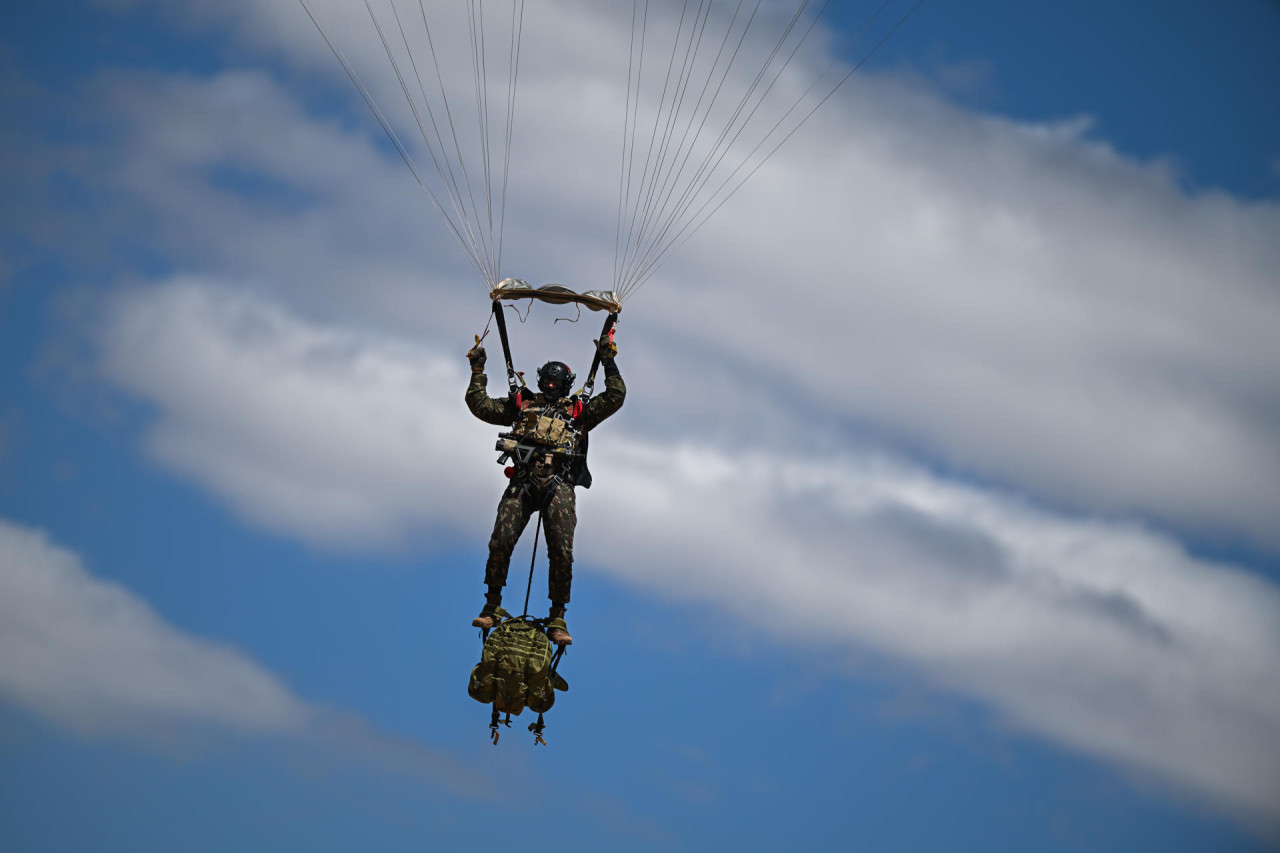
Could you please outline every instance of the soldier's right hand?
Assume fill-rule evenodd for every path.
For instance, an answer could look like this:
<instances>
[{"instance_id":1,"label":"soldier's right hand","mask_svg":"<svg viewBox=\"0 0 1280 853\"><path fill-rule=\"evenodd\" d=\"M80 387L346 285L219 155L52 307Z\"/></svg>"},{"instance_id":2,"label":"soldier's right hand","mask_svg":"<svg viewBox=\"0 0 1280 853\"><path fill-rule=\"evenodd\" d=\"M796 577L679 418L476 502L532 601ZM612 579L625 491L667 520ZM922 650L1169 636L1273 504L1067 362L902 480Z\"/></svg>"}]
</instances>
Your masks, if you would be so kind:
<instances>
[{"instance_id":1,"label":"soldier's right hand","mask_svg":"<svg viewBox=\"0 0 1280 853\"><path fill-rule=\"evenodd\" d=\"M483 370L487 357L486 351L479 341L479 337L477 336L476 343L466 354L473 370L479 372Z\"/></svg>"}]
</instances>

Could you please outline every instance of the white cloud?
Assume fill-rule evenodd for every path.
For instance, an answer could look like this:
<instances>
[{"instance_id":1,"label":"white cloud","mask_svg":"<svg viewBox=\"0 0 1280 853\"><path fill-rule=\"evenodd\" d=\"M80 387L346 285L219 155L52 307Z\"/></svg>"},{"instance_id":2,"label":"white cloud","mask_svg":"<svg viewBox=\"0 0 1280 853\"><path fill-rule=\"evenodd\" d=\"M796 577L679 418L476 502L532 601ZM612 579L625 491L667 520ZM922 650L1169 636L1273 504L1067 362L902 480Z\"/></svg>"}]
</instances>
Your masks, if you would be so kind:
<instances>
[{"instance_id":1,"label":"white cloud","mask_svg":"<svg viewBox=\"0 0 1280 853\"><path fill-rule=\"evenodd\" d=\"M471 527L476 507L465 500L486 489L478 481L500 475L482 450L491 437L481 423L460 418L467 365L461 354L449 361L402 343L373 343L358 334L310 325L274 305L244 293L231 295L190 280L162 290L127 294L115 300L104 340L104 370L116 383L159 405L160 419L146 441L159 460L213 488L253 521L319 542L352 545L388 542L416 525L435 525L439 531Z\"/></svg>"},{"instance_id":2,"label":"white cloud","mask_svg":"<svg viewBox=\"0 0 1280 853\"><path fill-rule=\"evenodd\" d=\"M1186 195L1161 163L1136 163L1090 137L1087 119L1028 125L967 112L888 78L861 76L825 108L627 308L623 331L638 384L693 389L671 402L694 433L716 432L750 443L761 417L755 396L709 387L722 374L814 412L814 441L841 441L835 422L988 479L1082 510L1135 514L1208 534L1244 534L1272 548L1280 544L1280 385L1275 378L1280 318L1280 208L1218 194ZM400 163L375 149L376 126L360 114L357 134L306 112L293 92L262 73L231 72L206 80L108 79L101 98L128 133L104 173L154 229L152 238L194 268L253 283L312 313L456 342L484 317L482 289ZM613 21L566 2L529 18L507 237L508 273L596 287L610 268L616 195L617 49L627 38ZM257 47L313 73L331 62L308 20L268 4L245 3L225 9L228 24ZM379 46L361 37L366 21L336 29L386 105L396 102ZM269 179L278 191L239 193L225 181L228 168ZM557 356L530 326L520 328L521 351ZM581 51L549 51L559 42L587 46ZM650 407L629 417L662 418Z\"/></svg>"},{"instance_id":3,"label":"white cloud","mask_svg":"<svg viewBox=\"0 0 1280 853\"><path fill-rule=\"evenodd\" d=\"M488 780L445 753L421 741L384 732L355 714L302 701L278 677L241 652L216 640L191 636L168 622L125 586L96 577L86 570L79 556L54 542L43 532L0 518L0 699L87 736L123 736L138 740L172 743L176 737L186 741L198 731L223 731L274 738L279 744L304 748L309 761L358 762L390 773L409 776L469 797L491 795Z\"/></svg>"},{"instance_id":4,"label":"white cloud","mask_svg":"<svg viewBox=\"0 0 1280 853\"><path fill-rule=\"evenodd\" d=\"M1280 544L1279 324L1280 208L1180 190L1164 163L1135 163L1093 137L1086 118L1029 125L971 113L889 78L864 76L835 100L626 308L622 338L632 400L595 446L600 485L582 504L583 527L610 531L608 554L584 535L583 560L660 591L751 614L767 608L778 633L876 646L1057 741L1140 768L1274 826L1280 783L1276 588L1246 574L1189 557L1171 537L1121 523L1055 515L1007 496L936 477L899 458L866 451L867 439L939 460L1050 503ZM304 109L295 90L262 72L233 71L207 79L106 78L97 93L124 135L98 171L122 201L121 227L147 222L152 244L201 274L177 286L126 295L107 321L103 368L113 381L158 407L147 445L156 457L223 496L247 519L311 541L356 546L395 540L421 530L483 536L501 478L484 453L492 434L463 410L461 350L484 311L482 292L398 163L377 149L371 119L357 130ZM611 266L620 57L627 33L578 3L546 4L525 37L527 45L568 45L524 66L507 256L515 275L594 286ZM345 85L306 18L277 3L192 4L196 25L216 19L270 57ZM517 329L517 357L556 357L587 334L531 325ZM347 48L386 104L394 103L381 50L366 39ZM380 337L387 329L427 341L417 347ZM301 319L342 317L340 328Z\"/></svg>"},{"instance_id":5,"label":"white cloud","mask_svg":"<svg viewBox=\"0 0 1280 853\"><path fill-rule=\"evenodd\" d=\"M239 652L216 642L191 637L173 627L125 588L90 576L75 554L49 541L43 533L0 519L0 693L13 702L81 731L139 733L156 724L212 724L248 732L277 733L301 730L309 722L313 712L273 675Z\"/></svg>"},{"instance_id":6,"label":"white cloud","mask_svg":"<svg viewBox=\"0 0 1280 853\"><path fill-rule=\"evenodd\" d=\"M732 457L704 446L670 451L616 438L595 466L610 498L586 504L581 523L609 534L585 538L590 556L639 585L725 607L788 638L828 648L835 637L852 649L865 644L910 662L937 683L989 702L1022 726L1077 749L1142 768L1274 826L1280 779L1280 670L1273 653L1280 645L1280 590L1253 575L1188 557L1175 543L1137 527L1053 516L1001 495L943 481L911 465L860 454L827 460L761 452Z\"/></svg>"},{"instance_id":7,"label":"white cloud","mask_svg":"<svg viewBox=\"0 0 1280 853\"><path fill-rule=\"evenodd\" d=\"M1280 590L1246 572L1188 557L1174 541L1137 526L1054 515L997 492L947 481L903 460L860 450L820 457L801 449L760 445L731 453L697 441L656 440L624 410L596 438L593 465L599 484L580 501L579 559L584 567L603 569L660 594L738 613L793 641L873 648L909 663L941 686L984 700L1026 728L1081 750L1138 768L1264 823L1275 824L1280 778L1280 678L1273 651L1280 646ZM367 543L434 525L479 539L487 531L501 476L484 451L493 431L470 417L458 398L466 380L460 355L311 324L258 297L187 282L118 298L104 339L106 371L114 381L156 405L159 416L147 440L157 457L221 494L253 520L314 541Z\"/></svg>"}]
</instances>

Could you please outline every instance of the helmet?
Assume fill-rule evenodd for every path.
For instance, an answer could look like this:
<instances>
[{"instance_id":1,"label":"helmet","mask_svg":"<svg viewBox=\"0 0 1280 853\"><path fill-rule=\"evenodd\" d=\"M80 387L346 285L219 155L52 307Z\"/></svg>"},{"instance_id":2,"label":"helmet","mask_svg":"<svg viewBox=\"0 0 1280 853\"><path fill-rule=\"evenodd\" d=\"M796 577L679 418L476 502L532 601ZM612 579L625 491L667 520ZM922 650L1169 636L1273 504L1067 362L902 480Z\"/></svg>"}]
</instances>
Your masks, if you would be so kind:
<instances>
[{"instance_id":1,"label":"helmet","mask_svg":"<svg viewBox=\"0 0 1280 853\"><path fill-rule=\"evenodd\" d=\"M553 361L545 364L537 370L538 389L549 399L556 400L566 396L576 377L567 365L561 362Z\"/></svg>"}]
</instances>

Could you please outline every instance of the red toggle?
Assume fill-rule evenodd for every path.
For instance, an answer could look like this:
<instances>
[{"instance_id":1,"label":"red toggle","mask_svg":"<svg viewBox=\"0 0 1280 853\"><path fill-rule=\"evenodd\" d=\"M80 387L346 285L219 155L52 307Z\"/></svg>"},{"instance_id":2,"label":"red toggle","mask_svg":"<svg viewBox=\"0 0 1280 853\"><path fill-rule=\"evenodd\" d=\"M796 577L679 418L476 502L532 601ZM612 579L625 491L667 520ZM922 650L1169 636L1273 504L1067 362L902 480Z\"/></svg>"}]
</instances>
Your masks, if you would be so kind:
<instances>
[{"instance_id":1,"label":"red toggle","mask_svg":"<svg viewBox=\"0 0 1280 853\"><path fill-rule=\"evenodd\" d=\"M515 470L513 466L507 466L504 470L505 476L510 480L513 476Z\"/></svg>"}]
</instances>

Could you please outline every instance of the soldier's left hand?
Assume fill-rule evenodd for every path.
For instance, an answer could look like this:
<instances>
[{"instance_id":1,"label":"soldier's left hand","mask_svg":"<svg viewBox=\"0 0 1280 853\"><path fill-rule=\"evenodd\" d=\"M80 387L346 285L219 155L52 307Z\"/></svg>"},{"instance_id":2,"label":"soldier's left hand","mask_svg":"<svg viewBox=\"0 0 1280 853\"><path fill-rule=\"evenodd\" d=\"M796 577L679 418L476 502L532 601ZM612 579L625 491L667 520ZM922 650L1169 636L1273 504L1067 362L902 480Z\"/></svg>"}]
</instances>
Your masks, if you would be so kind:
<instances>
[{"instance_id":1,"label":"soldier's left hand","mask_svg":"<svg viewBox=\"0 0 1280 853\"><path fill-rule=\"evenodd\" d=\"M592 341L597 345L598 353L602 359L612 359L616 357L618 352L617 346L613 339L613 332L611 331L609 337L596 341Z\"/></svg>"}]
</instances>

